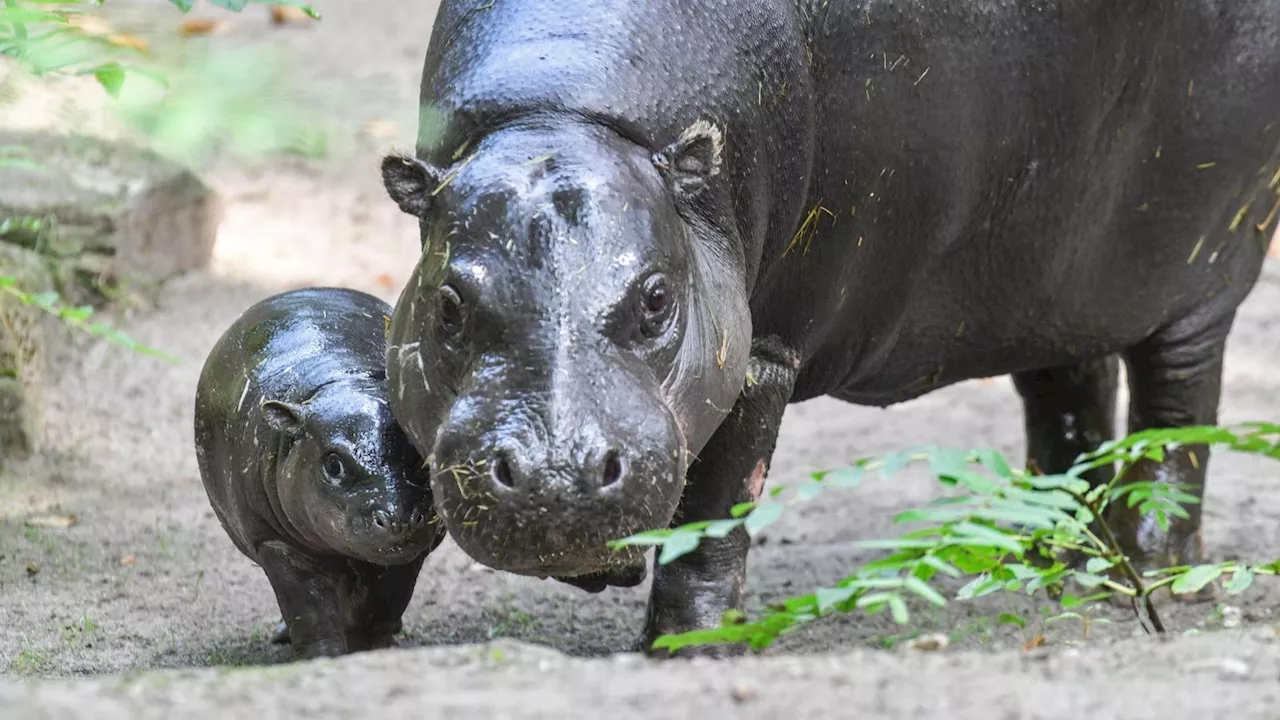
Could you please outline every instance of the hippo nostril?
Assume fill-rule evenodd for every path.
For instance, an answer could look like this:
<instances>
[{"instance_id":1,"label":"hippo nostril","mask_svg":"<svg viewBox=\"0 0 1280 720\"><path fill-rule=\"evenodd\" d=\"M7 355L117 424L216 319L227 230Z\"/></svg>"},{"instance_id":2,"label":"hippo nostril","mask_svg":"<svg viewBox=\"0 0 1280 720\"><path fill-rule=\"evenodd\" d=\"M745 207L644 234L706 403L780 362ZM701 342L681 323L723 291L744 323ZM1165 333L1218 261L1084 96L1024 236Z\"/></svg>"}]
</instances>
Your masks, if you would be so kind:
<instances>
[{"instance_id":1,"label":"hippo nostril","mask_svg":"<svg viewBox=\"0 0 1280 720\"><path fill-rule=\"evenodd\" d=\"M411 515L409 523L411 527L418 527L424 524L425 520L425 514L420 510L415 510Z\"/></svg>"},{"instance_id":2,"label":"hippo nostril","mask_svg":"<svg viewBox=\"0 0 1280 720\"><path fill-rule=\"evenodd\" d=\"M389 516L385 511L379 510L374 512L373 517L373 524L377 529L386 531L391 523Z\"/></svg>"},{"instance_id":3,"label":"hippo nostril","mask_svg":"<svg viewBox=\"0 0 1280 720\"><path fill-rule=\"evenodd\" d=\"M514 483L508 458L500 453L492 464L492 473L494 480L500 484L509 488L514 488Z\"/></svg>"},{"instance_id":4,"label":"hippo nostril","mask_svg":"<svg viewBox=\"0 0 1280 720\"><path fill-rule=\"evenodd\" d=\"M622 461L617 451L610 450L606 456L605 461L602 479L602 487L607 487L614 484L620 480L623 472Z\"/></svg>"}]
</instances>

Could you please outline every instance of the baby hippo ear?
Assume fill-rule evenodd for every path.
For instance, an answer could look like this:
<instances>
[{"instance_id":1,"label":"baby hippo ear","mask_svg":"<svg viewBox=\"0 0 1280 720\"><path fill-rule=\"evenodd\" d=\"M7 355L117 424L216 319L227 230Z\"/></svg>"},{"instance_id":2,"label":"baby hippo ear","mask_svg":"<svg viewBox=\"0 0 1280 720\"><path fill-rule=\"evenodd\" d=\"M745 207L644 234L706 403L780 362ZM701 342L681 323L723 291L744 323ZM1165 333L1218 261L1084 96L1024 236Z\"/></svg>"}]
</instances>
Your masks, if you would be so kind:
<instances>
[{"instance_id":1,"label":"baby hippo ear","mask_svg":"<svg viewBox=\"0 0 1280 720\"><path fill-rule=\"evenodd\" d=\"M699 120L684 130L678 139L654 155L654 163L661 171L679 176L706 178L719 174L722 165L723 147L723 133L717 126L705 120Z\"/></svg>"},{"instance_id":2,"label":"baby hippo ear","mask_svg":"<svg viewBox=\"0 0 1280 720\"><path fill-rule=\"evenodd\" d=\"M421 218L429 208L435 191L440 186L444 173L439 169L419 159L404 155L392 154L384 157L381 163L381 172L385 189L393 201L407 214Z\"/></svg>"},{"instance_id":3,"label":"baby hippo ear","mask_svg":"<svg viewBox=\"0 0 1280 720\"><path fill-rule=\"evenodd\" d=\"M299 437L303 432L303 427L305 412L302 407L295 404L273 400L264 400L260 405L263 415L270 427L277 431L292 437Z\"/></svg>"}]
</instances>

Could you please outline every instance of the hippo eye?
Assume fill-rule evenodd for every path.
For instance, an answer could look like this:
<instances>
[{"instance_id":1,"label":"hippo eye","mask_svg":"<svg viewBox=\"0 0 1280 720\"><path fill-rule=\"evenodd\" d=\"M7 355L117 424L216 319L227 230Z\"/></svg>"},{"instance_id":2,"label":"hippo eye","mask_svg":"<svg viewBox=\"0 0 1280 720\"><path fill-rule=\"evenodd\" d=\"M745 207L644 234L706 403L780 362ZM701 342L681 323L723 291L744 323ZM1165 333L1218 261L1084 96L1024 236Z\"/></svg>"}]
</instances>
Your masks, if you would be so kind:
<instances>
[{"instance_id":1,"label":"hippo eye","mask_svg":"<svg viewBox=\"0 0 1280 720\"><path fill-rule=\"evenodd\" d=\"M450 286L444 284L439 291L439 322L442 329L449 335L456 335L462 331L464 319L462 300L456 290Z\"/></svg>"},{"instance_id":2,"label":"hippo eye","mask_svg":"<svg viewBox=\"0 0 1280 720\"><path fill-rule=\"evenodd\" d=\"M324 459L323 467L326 477L335 484L340 483L345 479L346 473L345 465L341 457L335 452L330 452Z\"/></svg>"},{"instance_id":3,"label":"hippo eye","mask_svg":"<svg viewBox=\"0 0 1280 720\"><path fill-rule=\"evenodd\" d=\"M642 310L645 317L644 327L646 334L652 336L659 333L670 313L672 304L671 293L665 276L659 273L655 273L646 280L643 286L643 303Z\"/></svg>"}]
</instances>

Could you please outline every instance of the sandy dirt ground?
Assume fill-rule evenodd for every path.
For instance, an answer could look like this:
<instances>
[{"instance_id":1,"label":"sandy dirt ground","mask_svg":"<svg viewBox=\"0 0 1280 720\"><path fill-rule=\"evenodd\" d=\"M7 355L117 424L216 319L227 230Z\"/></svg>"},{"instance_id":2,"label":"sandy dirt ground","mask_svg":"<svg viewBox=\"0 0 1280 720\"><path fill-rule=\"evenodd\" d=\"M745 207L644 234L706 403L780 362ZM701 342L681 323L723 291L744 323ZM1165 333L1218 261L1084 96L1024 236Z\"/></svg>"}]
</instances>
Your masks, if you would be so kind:
<instances>
[{"instance_id":1,"label":"sandy dirt ground","mask_svg":"<svg viewBox=\"0 0 1280 720\"><path fill-rule=\"evenodd\" d=\"M346 285L393 301L416 257L415 225L386 200L377 182L378 152L411 146L421 57L430 32L434 3L320 2L326 20L312 27L273 30L262 11L245 13L218 42L278 46L288 52L312 99L345 129L345 143L324 163L281 162L254 169L219 162L209 177L228 202L213 266L169 283L153 302L125 319L129 333L184 360L176 367L85 340L58 361L59 380L52 390L46 451L0 474L0 671L0 718L216 717L251 712L263 717L361 717L384 709L483 717L697 717L714 711L752 717L815 716L988 718L1127 717L1275 717L1280 685L1280 625L1272 615L1280 585L1263 581L1229 604L1171 607L1167 639L1148 638L1128 613L1107 607L1090 610L1089 621L1032 622L1023 629L996 621L1008 609L1042 618L1055 611L1046 600L1003 597L916 611L905 628L882 616L834 619L789 635L760 656L729 661L657 663L626 652L641 627L648 585L590 595L565 585L487 571L448 542L428 560L409 610L401 649L291 665L285 649L267 642L278 612L264 574L235 550L213 516L201 487L191 443L192 397L200 365L218 335L249 304L277 291L311 285ZM819 399L789 409L770 480L784 484L861 456L925 442L960 447L990 447L1023 458L1020 406L1007 379L969 382L884 411ZM893 512L929 501L937 488L922 472L910 472L790 512L758 540L750 559L748 610L837 580L849 566L872 557L851 542L890 535ZM1280 547L1278 468L1260 460L1222 454L1213 459L1205 510L1207 546L1213 558L1271 559ZM1222 420L1276 419L1280 388L1280 263L1272 262L1240 313L1227 358ZM177 21L160 0L119 2L123 12ZM944 633L951 643L943 651L914 650L909 640L920 633ZM70 529L31 527L27 520L45 514L76 516Z\"/></svg>"}]
</instances>

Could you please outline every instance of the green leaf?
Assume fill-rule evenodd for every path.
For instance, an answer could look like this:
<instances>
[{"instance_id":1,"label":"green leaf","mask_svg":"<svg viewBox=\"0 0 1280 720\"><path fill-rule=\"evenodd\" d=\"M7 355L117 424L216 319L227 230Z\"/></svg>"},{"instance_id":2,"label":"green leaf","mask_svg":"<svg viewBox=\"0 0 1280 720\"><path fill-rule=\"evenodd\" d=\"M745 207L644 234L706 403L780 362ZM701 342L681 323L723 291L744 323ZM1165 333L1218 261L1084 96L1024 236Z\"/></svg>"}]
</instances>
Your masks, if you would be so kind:
<instances>
[{"instance_id":1,"label":"green leaf","mask_svg":"<svg viewBox=\"0 0 1280 720\"><path fill-rule=\"evenodd\" d=\"M1101 573L1109 569L1115 565L1115 561L1107 558L1099 557L1095 557L1088 560L1086 564L1086 569L1088 573L1096 574Z\"/></svg>"},{"instance_id":2,"label":"green leaf","mask_svg":"<svg viewBox=\"0 0 1280 720\"><path fill-rule=\"evenodd\" d=\"M1003 549L1020 556L1024 551L1023 545L1007 534L995 529L969 522L957 522L952 529L956 534L965 537L966 544L979 544Z\"/></svg>"},{"instance_id":3,"label":"green leaf","mask_svg":"<svg viewBox=\"0 0 1280 720\"><path fill-rule=\"evenodd\" d=\"M933 568L953 578L959 578L962 574L959 569L937 557L932 555L927 555L920 559L921 563Z\"/></svg>"},{"instance_id":4,"label":"green leaf","mask_svg":"<svg viewBox=\"0 0 1280 720\"><path fill-rule=\"evenodd\" d=\"M727 519L710 522L701 532L707 537L716 538L724 538L735 529L743 524L742 520L734 519Z\"/></svg>"},{"instance_id":5,"label":"green leaf","mask_svg":"<svg viewBox=\"0 0 1280 720\"><path fill-rule=\"evenodd\" d=\"M1103 577L1089 572L1083 572L1075 571L1072 575L1076 582L1085 587L1096 587L1102 585L1107 579Z\"/></svg>"},{"instance_id":6,"label":"green leaf","mask_svg":"<svg viewBox=\"0 0 1280 720\"><path fill-rule=\"evenodd\" d=\"M977 458L979 463L1000 477L1006 479L1012 479L1016 477L1016 473L1011 468L1002 454L993 450L979 450L974 453Z\"/></svg>"},{"instance_id":7,"label":"green leaf","mask_svg":"<svg viewBox=\"0 0 1280 720\"><path fill-rule=\"evenodd\" d=\"M904 587L937 606L946 606L946 599L927 583L917 577L909 576L904 579Z\"/></svg>"},{"instance_id":8,"label":"green leaf","mask_svg":"<svg viewBox=\"0 0 1280 720\"><path fill-rule=\"evenodd\" d=\"M1199 565L1194 566L1174 580L1171 587L1172 592L1178 594L1195 593L1221 576L1224 570L1221 565Z\"/></svg>"},{"instance_id":9,"label":"green leaf","mask_svg":"<svg viewBox=\"0 0 1280 720\"><path fill-rule=\"evenodd\" d=\"M194 0L170 0L171 3L184 13L188 12L194 7Z\"/></svg>"},{"instance_id":10,"label":"green leaf","mask_svg":"<svg viewBox=\"0 0 1280 720\"><path fill-rule=\"evenodd\" d=\"M678 530L669 536L662 545L662 549L657 562L662 565L668 564L693 551L699 546L700 536L696 533Z\"/></svg>"},{"instance_id":11,"label":"green leaf","mask_svg":"<svg viewBox=\"0 0 1280 720\"><path fill-rule=\"evenodd\" d=\"M1007 612L1003 612L998 615L997 622L1001 624L1011 624L1016 626L1019 628L1024 628L1028 622L1019 615Z\"/></svg>"},{"instance_id":12,"label":"green leaf","mask_svg":"<svg viewBox=\"0 0 1280 720\"><path fill-rule=\"evenodd\" d=\"M855 488L860 485L865 473L860 467L849 467L831 471L825 474L823 478L823 482L839 487L849 489Z\"/></svg>"},{"instance_id":13,"label":"green leaf","mask_svg":"<svg viewBox=\"0 0 1280 720\"><path fill-rule=\"evenodd\" d=\"M859 591L859 588L853 587L838 587L836 588L821 588L814 592L817 607L819 614L825 614L836 605L849 599Z\"/></svg>"},{"instance_id":14,"label":"green leaf","mask_svg":"<svg viewBox=\"0 0 1280 720\"><path fill-rule=\"evenodd\" d=\"M1237 595L1244 592L1253 583L1255 576L1253 571L1246 566L1236 569L1232 575L1231 579L1224 588L1226 593L1230 595Z\"/></svg>"},{"instance_id":15,"label":"green leaf","mask_svg":"<svg viewBox=\"0 0 1280 720\"><path fill-rule=\"evenodd\" d=\"M810 481L799 486L796 493L796 501L801 502L805 502L814 499L823 492L825 488L823 484L819 482Z\"/></svg>"},{"instance_id":16,"label":"green leaf","mask_svg":"<svg viewBox=\"0 0 1280 720\"><path fill-rule=\"evenodd\" d=\"M891 594L888 598L888 604L892 616L895 622L900 625L905 625L909 620L908 610L904 601L898 594Z\"/></svg>"},{"instance_id":17,"label":"green leaf","mask_svg":"<svg viewBox=\"0 0 1280 720\"><path fill-rule=\"evenodd\" d=\"M768 503L757 507L746 517L744 525L748 533L753 537L757 535L763 529L777 521L782 516L783 508L782 503Z\"/></svg>"},{"instance_id":18,"label":"green leaf","mask_svg":"<svg viewBox=\"0 0 1280 720\"><path fill-rule=\"evenodd\" d=\"M116 63L109 63L90 70L97 81L111 97L118 98L126 77L125 69Z\"/></svg>"}]
</instances>

